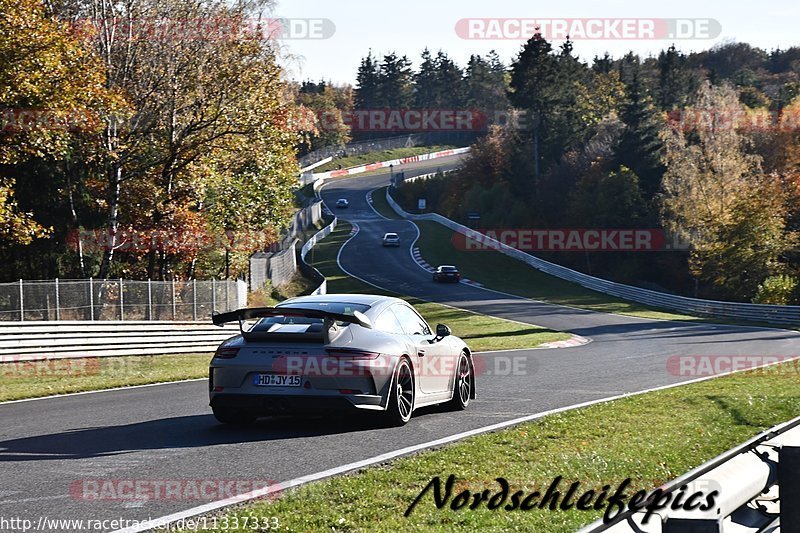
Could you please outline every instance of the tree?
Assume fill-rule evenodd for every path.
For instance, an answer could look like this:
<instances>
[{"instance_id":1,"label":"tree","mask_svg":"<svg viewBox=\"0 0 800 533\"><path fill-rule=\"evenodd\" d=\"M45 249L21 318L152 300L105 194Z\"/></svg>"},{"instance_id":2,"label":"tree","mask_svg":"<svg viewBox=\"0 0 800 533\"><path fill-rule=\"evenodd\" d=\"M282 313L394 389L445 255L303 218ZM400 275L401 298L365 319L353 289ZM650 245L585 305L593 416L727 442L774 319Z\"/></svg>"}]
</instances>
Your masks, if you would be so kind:
<instances>
[{"instance_id":1,"label":"tree","mask_svg":"<svg viewBox=\"0 0 800 533\"><path fill-rule=\"evenodd\" d=\"M300 153L306 153L326 146L342 146L351 140L350 127L343 121L343 114L349 114L353 109L352 92L350 86L337 87L323 82L319 84L312 84L304 82L295 98L295 102L309 110L314 127L309 130L308 140L300 143Z\"/></svg>"},{"instance_id":2,"label":"tree","mask_svg":"<svg viewBox=\"0 0 800 533\"><path fill-rule=\"evenodd\" d=\"M357 72L357 85L354 96L355 103L355 107L360 110L366 110L375 109L382 106L380 91L380 82L379 65L376 59L372 55L371 49L367 56L362 59Z\"/></svg>"},{"instance_id":3,"label":"tree","mask_svg":"<svg viewBox=\"0 0 800 533\"><path fill-rule=\"evenodd\" d=\"M780 269L779 257L794 246L785 231L785 202L775 181L761 173L759 157L748 153L746 140L728 123L721 121L717 110L740 107L736 90L729 86L713 87L706 82L696 96L695 114L703 118L689 134L673 129L667 139L666 161L667 167L663 182L664 192L661 201L663 222L667 228L687 238L691 245L691 268L697 278L711 283L716 293L729 298L749 299L754 296L758 286L767 277Z\"/></svg>"},{"instance_id":4,"label":"tree","mask_svg":"<svg viewBox=\"0 0 800 533\"><path fill-rule=\"evenodd\" d=\"M436 63L429 50L425 48L422 53L420 66L418 72L414 74L414 99L416 107L422 109L435 107L435 103L438 97L437 67Z\"/></svg>"},{"instance_id":5,"label":"tree","mask_svg":"<svg viewBox=\"0 0 800 533\"><path fill-rule=\"evenodd\" d=\"M736 200L731 209L731 217L711 229L713 237L692 253L690 266L696 277L713 284L716 293L725 298L749 301L759 293L760 286L771 278L786 273L785 265L780 260L789 249L796 245L797 241L786 232L785 205L779 185L768 177L755 188Z\"/></svg>"},{"instance_id":6,"label":"tree","mask_svg":"<svg viewBox=\"0 0 800 533\"><path fill-rule=\"evenodd\" d=\"M532 124L534 173L538 177L540 166L546 167L553 163L552 152L554 147L548 146L540 147L542 136L548 137L547 132L552 128L551 117L559 102L558 60L552 53L552 48L549 42L544 39L540 33L536 33L532 38L527 41L511 68L510 92L509 97L513 105L529 113Z\"/></svg>"},{"instance_id":7,"label":"tree","mask_svg":"<svg viewBox=\"0 0 800 533\"><path fill-rule=\"evenodd\" d=\"M599 227L612 228L635 227L639 226L647 211L639 184L639 178L627 167L622 166L617 171L605 172L598 169L585 173L570 196L569 213L576 227Z\"/></svg>"},{"instance_id":8,"label":"tree","mask_svg":"<svg viewBox=\"0 0 800 533\"><path fill-rule=\"evenodd\" d=\"M10 179L0 179L0 244L19 244L26 245L31 243L34 239L46 236L48 231L35 221L32 214L21 211L14 198L14 181Z\"/></svg>"},{"instance_id":9,"label":"tree","mask_svg":"<svg viewBox=\"0 0 800 533\"><path fill-rule=\"evenodd\" d=\"M140 230L171 230L191 218L187 214L201 209L211 167L216 161L233 157L271 173L273 169L291 175L297 171L291 148L299 138L290 121L292 106L284 100L285 89L276 60L276 47L258 31L198 35L193 32L226 24L226 28L241 28L268 4L239 3L232 5L204 2L131 0L121 4L110 0L93 0L87 4L67 5L65 15L84 16L91 22L89 42L103 62L107 84L113 90L126 95L131 107L130 112L104 115L103 155L101 159L103 200L110 244L105 251L99 273L102 278L111 275L120 226L136 225ZM170 276L178 275L164 250L150 250L148 272L152 274L157 255L158 271ZM153 34L149 23L195 20L196 24L185 28L166 25L164 34ZM257 157L251 156L254 146L263 152Z\"/></svg>"},{"instance_id":10,"label":"tree","mask_svg":"<svg viewBox=\"0 0 800 533\"><path fill-rule=\"evenodd\" d=\"M68 162L79 137L90 143L97 140L100 110L112 107L120 99L105 89L102 68L73 34L68 24L52 19L39 0L0 0L0 105L3 127L0 133L0 244L30 244L33 239L45 237L53 231L34 220L42 216L47 217L55 210L47 202L53 198L68 199L73 205L74 183L68 179L65 184L58 179L43 180L31 173L35 165L44 173L59 175L60 160ZM17 189L32 190L30 195L23 194L24 209L19 207ZM92 150L88 149L84 155L90 160ZM62 238L67 228L59 228Z\"/></svg>"},{"instance_id":11,"label":"tree","mask_svg":"<svg viewBox=\"0 0 800 533\"><path fill-rule=\"evenodd\" d=\"M656 109L643 81L641 69L637 60L627 62L627 83L625 89L626 96L621 108L620 117L626 127L622 135L617 153L617 164L631 169L640 178L643 192L649 201L660 189L664 167L662 161L663 146L662 133L665 127L663 117Z\"/></svg>"},{"instance_id":12,"label":"tree","mask_svg":"<svg viewBox=\"0 0 800 533\"><path fill-rule=\"evenodd\" d=\"M479 55L471 55L465 71L465 106L470 109L477 109L482 111L486 114L505 113L511 105L508 98L509 78L506 68L495 51L491 51L486 58Z\"/></svg>"},{"instance_id":13,"label":"tree","mask_svg":"<svg viewBox=\"0 0 800 533\"><path fill-rule=\"evenodd\" d=\"M690 75L685 66L686 58L682 53L678 52L673 44L665 51L661 51L658 57L659 78L658 93L658 105L663 110L668 110L684 106L692 88L690 84Z\"/></svg>"},{"instance_id":14,"label":"tree","mask_svg":"<svg viewBox=\"0 0 800 533\"><path fill-rule=\"evenodd\" d=\"M406 109L411 107L413 103L413 76L410 60L405 56L398 56L394 51L384 56L379 68L378 81L380 100L380 106L395 109Z\"/></svg>"},{"instance_id":15,"label":"tree","mask_svg":"<svg viewBox=\"0 0 800 533\"><path fill-rule=\"evenodd\" d=\"M434 103L436 108L445 109L458 109L462 107L464 102L463 72L459 66L442 51L437 52L436 65L437 97Z\"/></svg>"}]
</instances>

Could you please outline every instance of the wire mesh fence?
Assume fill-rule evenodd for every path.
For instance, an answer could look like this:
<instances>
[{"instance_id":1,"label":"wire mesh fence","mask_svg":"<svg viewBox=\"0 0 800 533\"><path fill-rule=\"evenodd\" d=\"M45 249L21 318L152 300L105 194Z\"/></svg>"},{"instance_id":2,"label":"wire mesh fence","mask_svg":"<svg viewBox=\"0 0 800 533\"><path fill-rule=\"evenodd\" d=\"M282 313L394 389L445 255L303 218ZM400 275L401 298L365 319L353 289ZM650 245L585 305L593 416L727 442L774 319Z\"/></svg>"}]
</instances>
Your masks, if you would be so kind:
<instances>
[{"instance_id":1,"label":"wire mesh fence","mask_svg":"<svg viewBox=\"0 0 800 533\"><path fill-rule=\"evenodd\" d=\"M54 320L188 320L201 321L209 319L212 314L246 306L247 287L243 281L233 280L144 281L97 279L57 280L22 280L10 283L0 283L0 321Z\"/></svg>"}]
</instances>

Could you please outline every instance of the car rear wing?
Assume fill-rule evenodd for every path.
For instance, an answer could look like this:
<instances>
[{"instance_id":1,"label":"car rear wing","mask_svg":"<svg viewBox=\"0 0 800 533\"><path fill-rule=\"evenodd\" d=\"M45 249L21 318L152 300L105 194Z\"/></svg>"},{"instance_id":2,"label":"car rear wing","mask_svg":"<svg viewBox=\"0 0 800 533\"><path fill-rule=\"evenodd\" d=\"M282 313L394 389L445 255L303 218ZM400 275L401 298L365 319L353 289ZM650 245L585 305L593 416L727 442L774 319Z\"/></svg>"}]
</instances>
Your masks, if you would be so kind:
<instances>
[{"instance_id":1,"label":"car rear wing","mask_svg":"<svg viewBox=\"0 0 800 533\"><path fill-rule=\"evenodd\" d=\"M336 331L336 322L355 324L371 330L373 326L369 318L359 311L355 311L351 314L339 313L322 310L287 306L283 307L246 308L224 313L212 315L212 321L214 325L221 326L227 323L238 321L242 334L246 339L277 340L321 340L327 344L331 337L331 330ZM323 319L322 331L314 333L297 334L293 333L252 332L245 329L245 321L254 319L271 317L274 316L284 316Z\"/></svg>"}]
</instances>

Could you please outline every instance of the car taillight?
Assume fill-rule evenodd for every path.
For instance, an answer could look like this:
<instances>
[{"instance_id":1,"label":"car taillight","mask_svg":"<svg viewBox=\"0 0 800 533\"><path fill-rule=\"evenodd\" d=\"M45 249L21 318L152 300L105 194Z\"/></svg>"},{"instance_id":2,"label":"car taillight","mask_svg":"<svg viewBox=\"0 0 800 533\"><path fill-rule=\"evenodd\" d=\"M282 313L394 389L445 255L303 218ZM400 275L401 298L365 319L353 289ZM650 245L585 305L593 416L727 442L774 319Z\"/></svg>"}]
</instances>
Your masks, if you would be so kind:
<instances>
[{"instance_id":1,"label":"car taillight","mask_svg":"<svg viewBox=\"0 0 800 533\"><path fill-rule=\"evenodd\" d=\"M219 347L216 351L214 357L221 359L230 359L235 358L238 354L240 348L224 347Z\"/></svg>"},{"instance_id":2,"label":"car taillight","mask_svg":"<svg viewBox=\"0 0 800 533\"><path fill-rule=\"evenodd\" d=\"M380 354L378 353L364 351L343 349L329 349L325 351L332 357L352 359L374 359L378 358Z\"/></svg>"}]
</instances>

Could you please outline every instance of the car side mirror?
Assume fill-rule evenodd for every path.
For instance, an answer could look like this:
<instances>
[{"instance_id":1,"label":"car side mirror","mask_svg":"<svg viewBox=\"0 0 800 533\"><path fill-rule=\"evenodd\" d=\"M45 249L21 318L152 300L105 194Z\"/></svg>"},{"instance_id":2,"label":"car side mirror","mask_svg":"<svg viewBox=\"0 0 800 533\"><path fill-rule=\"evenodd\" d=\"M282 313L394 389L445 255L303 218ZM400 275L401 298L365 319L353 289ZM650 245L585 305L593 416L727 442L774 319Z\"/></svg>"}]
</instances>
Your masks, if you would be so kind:
<instances>
[{"instance_id":1,"label":"car side mirror","mask_svg":"<svg viewBox=\"0 0 800 533\"><path fill-rule=\"evenodd\" d=\"M437 324L436 329L436 336L440 338L443 338L451 335L452 334L451 330L447 325L441 324Z\"/></svg>"}]
</instances>

